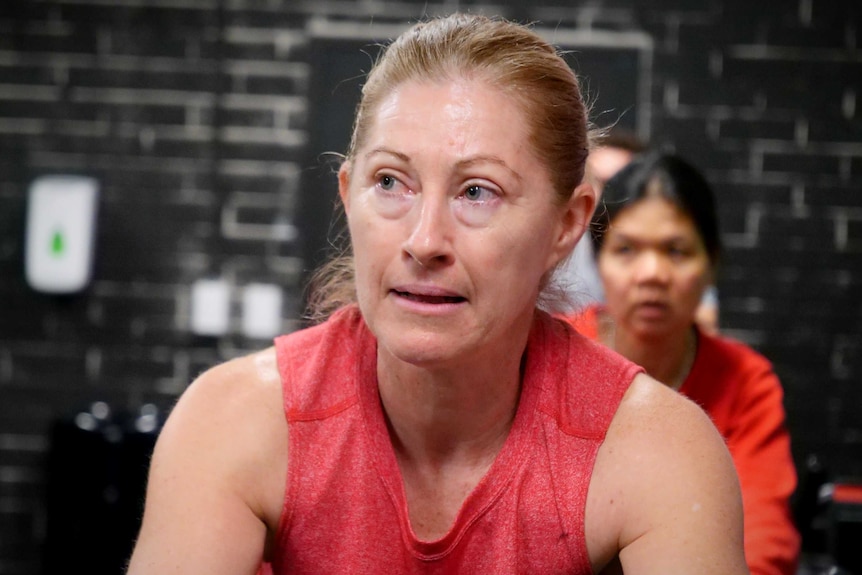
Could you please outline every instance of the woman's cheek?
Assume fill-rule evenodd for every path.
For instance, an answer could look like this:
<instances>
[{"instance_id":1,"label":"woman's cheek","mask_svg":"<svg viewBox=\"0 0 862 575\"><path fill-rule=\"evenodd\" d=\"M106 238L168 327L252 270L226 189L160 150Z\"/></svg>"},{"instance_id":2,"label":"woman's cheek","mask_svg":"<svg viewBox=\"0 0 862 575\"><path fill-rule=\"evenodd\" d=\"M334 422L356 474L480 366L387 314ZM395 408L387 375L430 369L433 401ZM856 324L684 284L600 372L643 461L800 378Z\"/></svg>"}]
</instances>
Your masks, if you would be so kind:
<instances>
[{"instance_id":1,"label":"woman's cheek","mask_svg":"<svg viewBox=\"0 0 862 575\"><path fill-rule=\"evenodd\" d=\"M381 190L375 187L368 190L364 195L367 199L367 204L374 213L386 219L394 219L402 217L409 212L417 200L417 194L412 193L392 192Z\"/></svg>"},{"instance_id":2,"label":"woman's cheek","mask_svg":"<svg viewBox=\"0 0 862 575\"><path fill-rule=\"evenodd\" d=\"M470 227L485 227L491 224L494 216L499 209L501 201L498 197L491 200L479 202L475 201L470 201L459 197L452 200L451 208L454 215L461 222Z\"/></svg>"}]
</instances>

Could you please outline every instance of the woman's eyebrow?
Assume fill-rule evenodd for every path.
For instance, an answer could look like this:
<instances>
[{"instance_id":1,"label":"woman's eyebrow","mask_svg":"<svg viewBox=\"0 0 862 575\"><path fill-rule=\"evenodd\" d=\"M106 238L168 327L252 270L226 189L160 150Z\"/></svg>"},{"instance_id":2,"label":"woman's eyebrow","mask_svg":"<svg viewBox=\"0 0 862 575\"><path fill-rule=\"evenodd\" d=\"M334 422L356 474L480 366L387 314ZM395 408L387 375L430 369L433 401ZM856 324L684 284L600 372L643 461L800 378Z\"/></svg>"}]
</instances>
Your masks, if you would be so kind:
<instances>
[{"instance_id":1,"label":"woman's eyebrow","mask_svg":"<svg viewBox=\"0 0 862 575\"><path fill-rule=\"evenodd\" d=\"M524 180L521 175L510 167L503 159L495 155L476 155L458 161L456 165L458 169L468 168L474 165L484 163L490 163L501 166L505 169L520 183ZM410 163L411 159L409 155L384 147L377 147L366 152L363 157L367 159L377 154L383 154L392 156L405 163Z\"/></svg>"},{"instance_id":2,"label":"woman's eyebrow","mask_svg":"<svg viewBox=\"0 0 862 575\"><path fill-rule=\"evenodd\" d=\"M383 147L380 147L369 150L364 156L367 159L377 154L384 154L393 156L402 161L406 163L410 163L410 158L408 155Z\"/></svg>"},{"instance_id":3,"label":"woman's eyebrow","mask_svg":"<svg viewBox=\"0 0 862 575\"><path fill-rule=\"evenodd\" d=\"M477 164L486 163L490 163L501 166L505 169L520 183L523 181L521 175L510 167L502 158L494 155L478 155L460 160L457 164L458 168L466 168Z\"/></svg>"}]
</instances>

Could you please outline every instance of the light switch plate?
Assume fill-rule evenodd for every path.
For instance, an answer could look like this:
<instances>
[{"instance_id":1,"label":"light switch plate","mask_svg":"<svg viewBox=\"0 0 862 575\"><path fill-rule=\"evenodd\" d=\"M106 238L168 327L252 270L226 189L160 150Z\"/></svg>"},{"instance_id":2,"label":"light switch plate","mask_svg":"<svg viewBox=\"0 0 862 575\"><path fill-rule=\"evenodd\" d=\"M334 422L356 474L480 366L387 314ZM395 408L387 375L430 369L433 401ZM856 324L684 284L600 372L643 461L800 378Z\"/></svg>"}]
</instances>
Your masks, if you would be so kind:
<instances>
[{"instance_id":1,"label":"light switch plate","mask_svg":"<svg viewBox=\"0 0 862 575\"><path fill-rule=\"evenodd\" d=\"M29 190L25 245L25 274L27 283L36 291L54 294L62 294L78 292L86 287L91 277L94 250L99 188L96 179L80 176L43 176L33 181Z\"/></svg>"},{"instance_id":2,"label":"light switch plate","mask_svg":"<svg viewBox=\"0 0 862 575\"><path fill-rule=\"evenodd\" d=\"M279 334L282 320L282 290L278 285L262 283L252 283L244 287L242 301L242 331L245 336L250 338L269 339Z\"/></svg>"},{"instance_id":3,"label":"light switch plate","mask_svg":"<svg viewBox=\"0 0 862 575\"><path fill-rule=\"evenodd\" d=\"M231 286L224 279L199 279L194 282L191 288L191 323L190 328L193 333L204 336L221 336L226 334L230 327Z\"/></svg>"}]
</instances>

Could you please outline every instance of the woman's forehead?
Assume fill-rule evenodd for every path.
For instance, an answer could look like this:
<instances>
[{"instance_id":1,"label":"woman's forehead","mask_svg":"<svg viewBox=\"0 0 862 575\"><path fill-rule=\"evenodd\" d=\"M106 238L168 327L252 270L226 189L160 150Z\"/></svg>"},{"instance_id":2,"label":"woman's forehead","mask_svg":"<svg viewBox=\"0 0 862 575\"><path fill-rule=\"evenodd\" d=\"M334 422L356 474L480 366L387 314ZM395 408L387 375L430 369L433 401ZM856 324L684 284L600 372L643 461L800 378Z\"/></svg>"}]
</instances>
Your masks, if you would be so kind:
<instances>
[{"instance_id":1,"label":"woman's forehead","mask_svg":"<svg viewBox=\"0 0 862 575\"><path fill-rule=\"evenodd\" d=\"M446 81L412 81L401 84L381 101L369 126L369 132L356 155L360 156L384 145L410 155L412 151L447 148L466 155L491 154L518 160L526 166L524 155L532 155L531 164L536 159L532 147L528 121L518 102L504 91L482 80L458 78Z\"/></svg>"},{"instance_id":2,"label":"woman's forehead","mask_svg":"<svg viewBox=\"0 0 862 575\"><path fill-rule=\"evenodd\" d=\"M678 203L663 196L650 195L640 198L630 203L618 211L611 220L612 224L607 232L612 233L616 230L629 227L656 232L667 227L683 227L689 229L700 237L700 233L691 214Z\"/></svg>"}]
</instances>

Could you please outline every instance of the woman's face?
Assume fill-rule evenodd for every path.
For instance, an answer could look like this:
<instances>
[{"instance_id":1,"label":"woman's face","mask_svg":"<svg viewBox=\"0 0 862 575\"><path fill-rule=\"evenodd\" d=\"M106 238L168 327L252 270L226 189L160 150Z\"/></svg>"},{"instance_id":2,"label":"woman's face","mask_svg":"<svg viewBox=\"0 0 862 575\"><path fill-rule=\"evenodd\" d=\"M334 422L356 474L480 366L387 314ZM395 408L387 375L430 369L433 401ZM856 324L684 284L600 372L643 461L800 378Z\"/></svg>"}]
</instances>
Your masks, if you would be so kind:
<instances>
[{"instance_id":1,"label":"woman's face","mask_svg":"<svg viewBox=\"0 0 862 575\"><path fill-rule=\"evenodd\" d=\"M568 253L581 234L594 206L594 196L589 186L581 186L567 205L561 207L556 201L547 169L537 160L528 142L528 129L521 110L509 96L481 81L464 79L441 83L408 82L398 87L380 104L364 145L339 172L340 191L347 215L355 259L357 297L365 320L378 339L379 349L416 365L444 365L492 357L521 342L529 327L543 276Z\"/></svg>"},{"instance_id":2,"label":"woman's face","mask_svg":"<svg viewBox=\"0 0 862 575\"><path fill-rule=\"evenodd\" d=\"M661 197L647 197L623 209L611 222L598 257L598 269L604 286L607 309L615 321L616 328L639 337L664 337L684 333L691 326L704 289L710 284L712 267L703 241L691 218L674 204Z\"/></svg>"}]
</instances>

